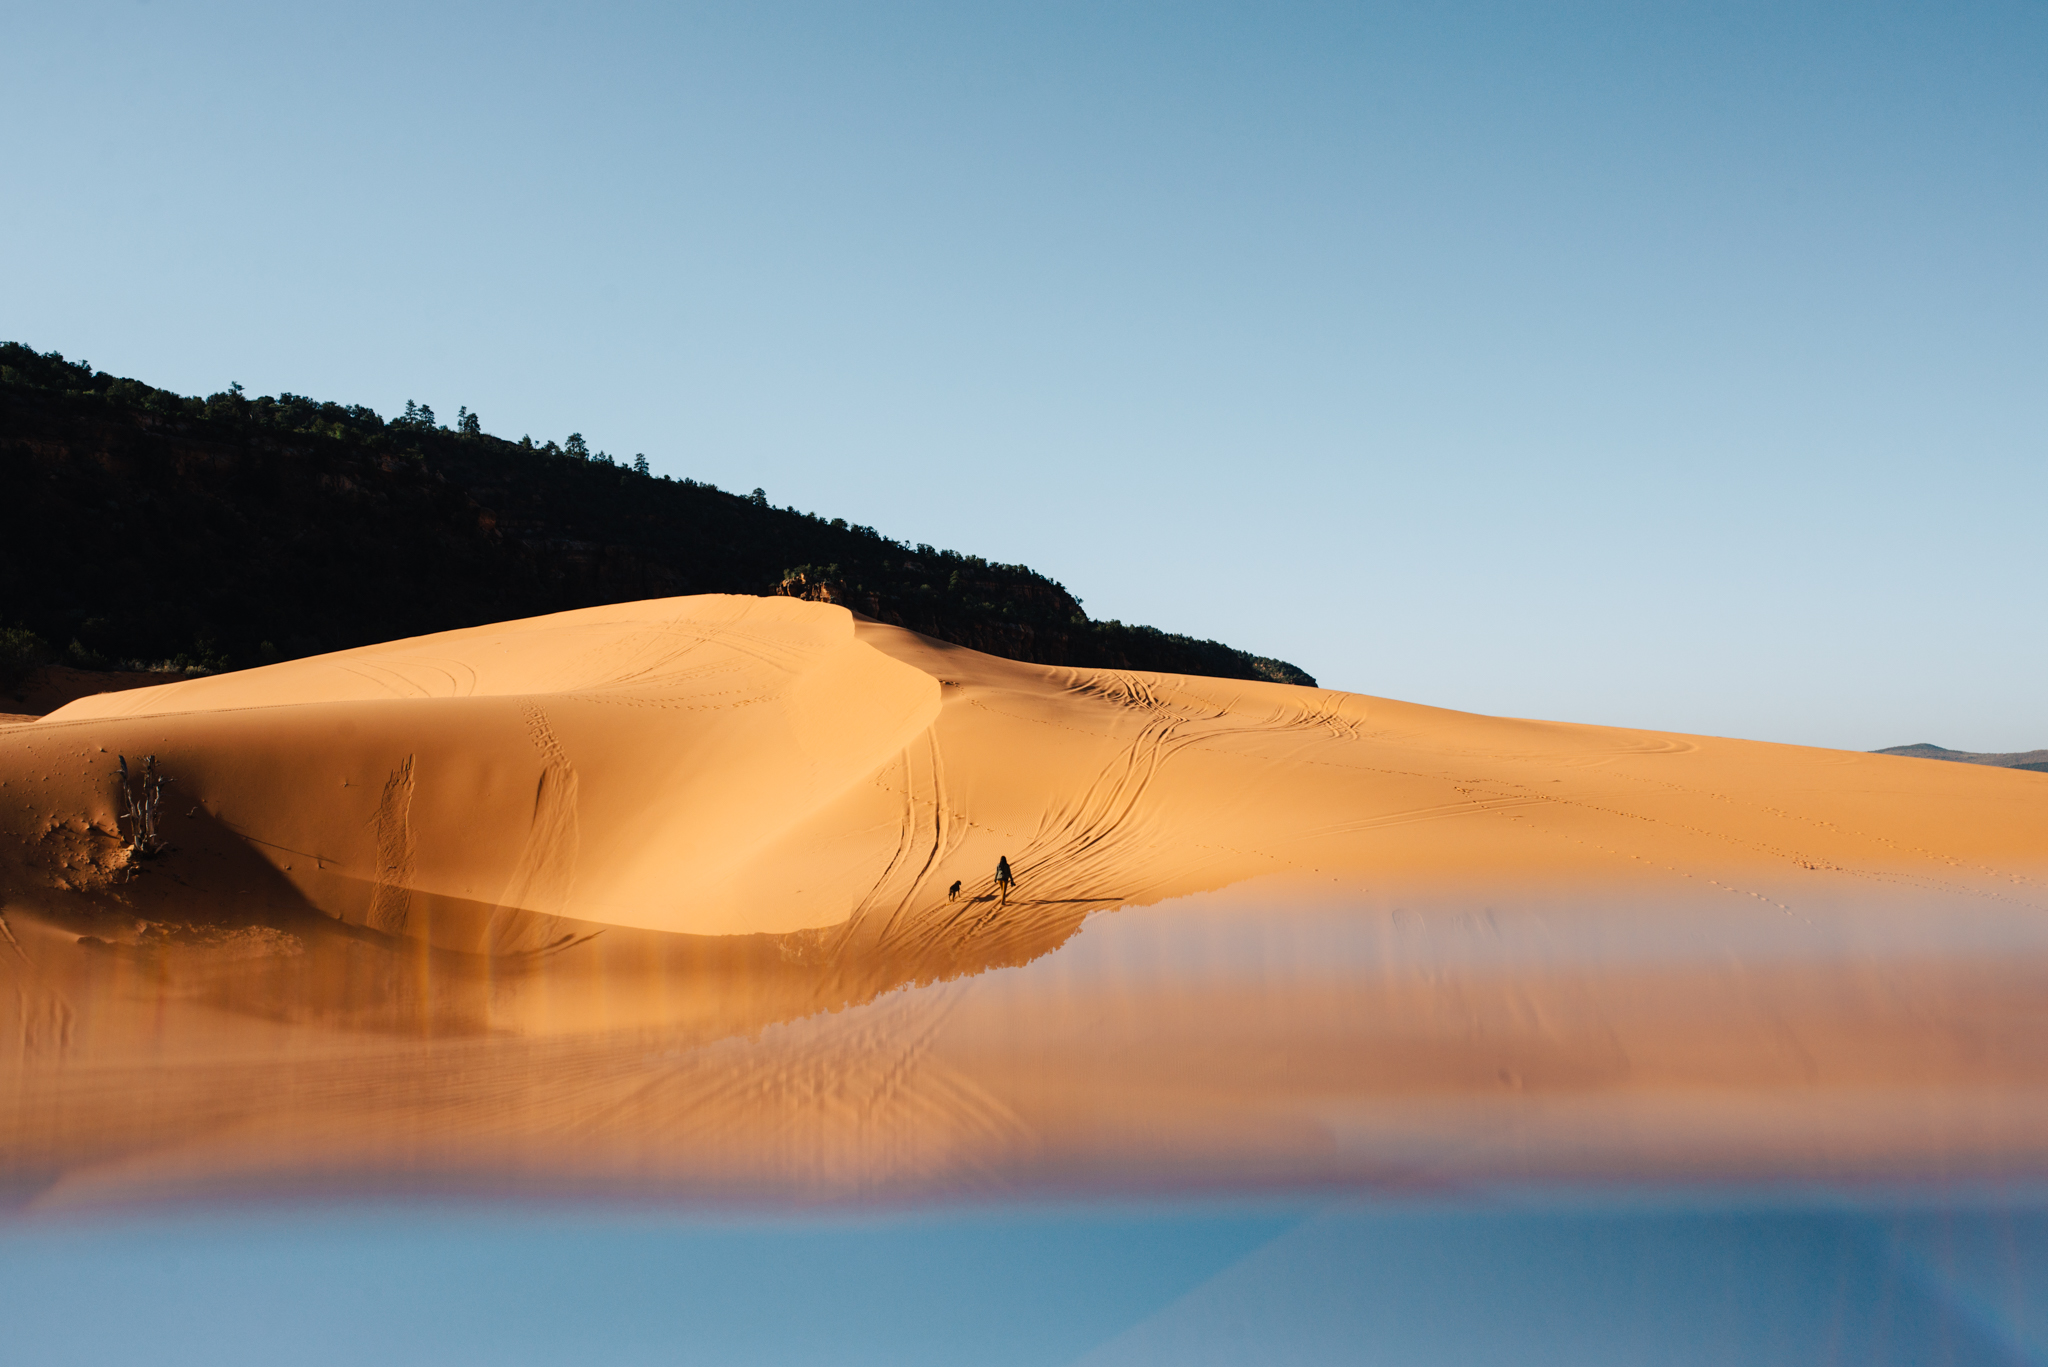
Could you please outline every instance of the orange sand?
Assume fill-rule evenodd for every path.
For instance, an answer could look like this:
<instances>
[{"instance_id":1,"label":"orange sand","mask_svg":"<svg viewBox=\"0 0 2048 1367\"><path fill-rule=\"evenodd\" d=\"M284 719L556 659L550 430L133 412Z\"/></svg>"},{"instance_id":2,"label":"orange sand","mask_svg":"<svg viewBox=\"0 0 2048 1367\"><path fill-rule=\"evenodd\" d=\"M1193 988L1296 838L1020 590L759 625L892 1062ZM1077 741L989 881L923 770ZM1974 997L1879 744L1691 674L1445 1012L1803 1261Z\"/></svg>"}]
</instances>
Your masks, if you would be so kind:
<instances>
[{"instance_id":1,"label":"orange sand","mask_svg":"<svg viewBox=\"0 0 2048 1367\"><path fill-rule=\"evenodd\" d=\"M1050 1186L1427 1182L1533 1176L1890 1173L2038 1169L2048 1143L2048 775L1928 761L1465 714L1321 689L1014 664L797 600L703 596L573 612L77 701L35 723L0 727L0 970L20 1007L14 1047L0 1055L0 1182L45 1205L333 1183L825 1197ZM152 753L172 778L171 853L134 868L118 852L113 766ZM1021 881L1003 906L989 876L1003 854Z\"/></svg>"}]
</instances>

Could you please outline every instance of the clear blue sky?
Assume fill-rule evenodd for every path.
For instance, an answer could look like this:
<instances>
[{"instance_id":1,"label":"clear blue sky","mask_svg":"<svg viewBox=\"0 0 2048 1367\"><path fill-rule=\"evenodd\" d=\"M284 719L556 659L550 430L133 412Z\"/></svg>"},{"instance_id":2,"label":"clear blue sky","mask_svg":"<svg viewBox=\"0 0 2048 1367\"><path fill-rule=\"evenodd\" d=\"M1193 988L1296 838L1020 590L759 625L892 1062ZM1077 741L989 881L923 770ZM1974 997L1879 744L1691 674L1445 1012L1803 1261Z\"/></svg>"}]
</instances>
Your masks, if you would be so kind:
<instances>
[{"instance_id":1,"label":"clear blue sky","mask_svg":"<svg viewBox=\"0 0 2048 1367\"><path fill-rule=\"evenodd\" d=\"M586 434L594 446L889 532L1034 566L1066 583L1093 611L1292 658L1330 685L1463 708L1864 748L1926 739L1979 750L2048 746L2043 397L2048 371L2048 8L2041 5L680 5L23 3L0 2L0 334L185 392L290 390L393 410L412 397L508 436Z\"/></svg>"},{"instance_id":2,"label":"clear blue sky","mask_svg":"<svg viewBox=\"0 0 2048 1367\"><path fill-rule=\"evenodd\" d=\"M14 1360L52 1367L147 1363L154 1367L523 1367L527 1364L716 1364L720 1367L1114 1367L1366 1363L1608 1367L1662 1364L1944 1363L1959 1367L2039 1361L2048 1344L2038 1311L2048 1279L2048 1217L2008 1191L1988 1210L1930 1189L1901 1209L1884 1209L1882 1196L1759 1194L1720 1186L1702 1200L1651 1192L1432 1192L1300 1208L1244 1203L998 1207L691 1220L674 1212L375 1206L189 1211L144 1218L0 1223L0 1303Z\"/></svg>"}]
</instances>

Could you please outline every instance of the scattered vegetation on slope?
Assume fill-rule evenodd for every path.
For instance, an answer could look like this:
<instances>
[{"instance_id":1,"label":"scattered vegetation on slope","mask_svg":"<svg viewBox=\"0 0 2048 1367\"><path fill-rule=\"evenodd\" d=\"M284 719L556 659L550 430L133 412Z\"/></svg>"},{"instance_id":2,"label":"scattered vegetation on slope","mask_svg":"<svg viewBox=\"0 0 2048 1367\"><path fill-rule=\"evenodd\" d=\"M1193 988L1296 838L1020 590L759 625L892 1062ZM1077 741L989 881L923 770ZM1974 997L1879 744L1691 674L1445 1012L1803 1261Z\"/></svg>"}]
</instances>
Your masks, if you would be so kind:
<instances>
[{"instance_id":1,"label":"scattered vegetation on slope","mask_svg":"<svg viewBox=\"0 0 2048 1367\"><path fill-rule=\"evenodd\" d=\"M466 409L451 428L413 402L397 417L291 394L249 397L237 386L202 399L178 395L11 342L0 355L0 675L58 658L80 667L233 668L419 634L611 602L688 593L788 594L841 603L875 618L998 655L1047 664L1126 668L1313 684L1299 668L1217 643L1090 617L1061 585L1025 567L889 539L878 532L693 481L651 476L643 456L622 463L573 434L561 443L496 438Z\"/></svg>"}]
</instances>

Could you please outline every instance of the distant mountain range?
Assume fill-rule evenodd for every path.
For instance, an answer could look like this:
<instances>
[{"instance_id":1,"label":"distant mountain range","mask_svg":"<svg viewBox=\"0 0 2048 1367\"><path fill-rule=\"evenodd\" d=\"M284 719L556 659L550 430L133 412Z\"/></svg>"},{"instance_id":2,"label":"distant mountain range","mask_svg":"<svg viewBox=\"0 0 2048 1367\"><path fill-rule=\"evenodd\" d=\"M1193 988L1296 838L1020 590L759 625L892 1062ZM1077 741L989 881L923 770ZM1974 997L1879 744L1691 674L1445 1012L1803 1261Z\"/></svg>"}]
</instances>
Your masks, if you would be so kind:
<instances>
[{"instance_id":1,"label":"distant mountain range","mask_svg":"<svg viewBox=\"0 0 2048 1367\"><path fill-rule=\"evenodd\" d=\"M941 640L1028 662L1315 684L1299 667L1213 641L1089 617L1065 587L1028 567L891 539L875 529L771 504L761 488L744 494L650 472L645 457L613 458L572 434L561 442L493 437L466 409L449 426L420 404L389 420L368 408L288 395L186 397L15 343L0 343L0 688L43 666L225 670L419 635L612 603L699 593L781 594L834 603ZM1190 557L1226 551L1190 547Z\"/></svg>"},{"instance_id":2,"label":"distant mountain range","mask_svg":"<svg viewBox=\"0 0 2048 1367\"><path fill-rule=\"evenodd\" d=\"M1880 749L1874 753L2021 769L2048 773L2048 749L2009 753L1961 752L1926 743Z\"/></svg>"}]
</instances>

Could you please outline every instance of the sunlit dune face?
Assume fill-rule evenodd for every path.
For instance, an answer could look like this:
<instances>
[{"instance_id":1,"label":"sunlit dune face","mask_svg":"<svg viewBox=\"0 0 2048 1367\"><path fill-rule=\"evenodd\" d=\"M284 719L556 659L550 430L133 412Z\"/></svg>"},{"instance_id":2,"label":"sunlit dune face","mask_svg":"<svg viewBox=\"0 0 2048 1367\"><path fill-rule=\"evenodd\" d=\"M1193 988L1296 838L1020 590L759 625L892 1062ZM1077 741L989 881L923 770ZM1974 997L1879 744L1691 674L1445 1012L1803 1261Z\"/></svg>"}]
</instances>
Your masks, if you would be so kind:
<instances>
[{"instance_id":1,"label":"sunlit dune face","mask_svg":"<svg viewBox=\"0 0 2048 1367\"><path fill-rule=\"evenodd\" d=\"M19 1007L0 1092L0 1166L23 1199L52 1207L195 1193L410 1187L813 1200L997 1191L1430 1185L1611 1176L1878 1176L1924 1167L2033 1173L2047 1156L2048 776L1934 762L1495 718L1281 685L1039 668L942 645L818 604L712 596L587 610L92 699L0 733L0 968ZM151 754L166 776L166 853L133 856L116 765Z\"/></svg>"}]
</instances>

